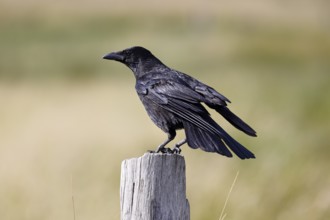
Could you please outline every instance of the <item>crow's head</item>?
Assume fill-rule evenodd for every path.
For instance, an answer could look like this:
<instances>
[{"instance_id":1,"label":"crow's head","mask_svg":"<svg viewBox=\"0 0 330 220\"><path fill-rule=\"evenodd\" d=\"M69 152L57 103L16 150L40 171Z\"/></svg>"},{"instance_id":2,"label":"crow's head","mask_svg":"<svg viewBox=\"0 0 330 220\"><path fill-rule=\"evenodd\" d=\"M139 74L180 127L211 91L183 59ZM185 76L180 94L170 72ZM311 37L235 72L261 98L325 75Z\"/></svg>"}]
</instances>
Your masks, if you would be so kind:
<instances>
[{"instance_id":1,"label":"crow's head","mask_svg":"<svg viewBox=\"0 0 330 220\"><path fill-rule=\"evenodd\" d=\"M140 77L144 73L149 71L159 64L162 64L150 51L144 48L139 46L135 46L121 51L115 52L110 53L104 56L103 59L114 60L123 63L133 71L135 75L139 75Z\"/></svg>"}]
</instances>

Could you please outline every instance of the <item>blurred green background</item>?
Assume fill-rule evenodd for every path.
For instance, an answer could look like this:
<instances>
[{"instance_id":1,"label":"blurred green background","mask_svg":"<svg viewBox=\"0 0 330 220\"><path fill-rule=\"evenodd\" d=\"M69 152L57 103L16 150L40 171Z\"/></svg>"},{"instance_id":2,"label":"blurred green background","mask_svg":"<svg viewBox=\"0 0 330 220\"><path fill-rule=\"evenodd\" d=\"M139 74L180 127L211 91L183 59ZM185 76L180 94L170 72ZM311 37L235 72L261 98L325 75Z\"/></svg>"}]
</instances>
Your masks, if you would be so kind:
<instances>
[{"instance_id":1,"label":"blurred green background","mask_svg":"<svg viewBox=\"0 0 330 220\"><path fill-rule=\"evenodd\" d=\"M250 138L235 129L212 111L213 116L232 135L256 154L256 160L241 161L236 157L231 159L183 146L183 154L186 158L187 174L187 192L191 207L191 219L219 219L226 196L237 171L241 172L226 208L227 219L330 219L330 149L329 145L330 119L330 5L328 1L319 0L263 1L259 0L243 1L151 1L73 0L69 1L13 0L1 0L0 5L0 185L0 220L20 220L73 219L72 194L74 197L76 220L92 219L96 220L119 219L119 188L120 164L122 160L143 155L146 150L153 149L167 137L148 118L134 90L134 78L130 70L122 65L100 59L104 54L139 44L149 49L167 65L196 77L221 92L232 101L230 108L258 131L258 138ZM181 132L177 140L183 137Z\"/></svg>"}]
</instances>

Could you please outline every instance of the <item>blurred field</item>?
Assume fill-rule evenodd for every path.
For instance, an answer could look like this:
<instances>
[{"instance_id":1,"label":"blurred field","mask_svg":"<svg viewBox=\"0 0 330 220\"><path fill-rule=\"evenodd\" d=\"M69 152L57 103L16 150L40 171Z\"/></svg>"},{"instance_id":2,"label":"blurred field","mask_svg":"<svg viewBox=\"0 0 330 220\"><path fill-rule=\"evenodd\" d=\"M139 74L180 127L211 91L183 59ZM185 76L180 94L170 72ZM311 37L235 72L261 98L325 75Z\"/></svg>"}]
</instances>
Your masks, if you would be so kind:
<instances>
[{"instance_id":1,"label":"blurred field","mask_svg":"<svg viewBox=\"0 0 330 220\"><path fill-rule=\"evenodd\" d=\"M166 137L148 118L134 91L134 78L129 70L121 65L100 59L105 53L136 45L145 46L168 65L197 77L225 95L232 101L231 108L258 131L259 138L249 138L233 128L212 112L216 119L236 138L256 154L257 160L241 161L236 158L231 159L183 147L187 168L187 187L192 219L218 219L231 184L238 170L240 174L226 209L227 219L330 219L329 135L330 129L330 61L330 23L329 4L325 1L263 1L255 0L244 3L236 1L193 1L189 2L165 1L69 1L52 1L29 0L23 2L5 0L0 3L0 104L0 220L41 219L73 219L72 190L75 201L76 219L119 219L119 177L121 160L142 155L146 150L154 148Z\"/></svg>"}]
</instances>

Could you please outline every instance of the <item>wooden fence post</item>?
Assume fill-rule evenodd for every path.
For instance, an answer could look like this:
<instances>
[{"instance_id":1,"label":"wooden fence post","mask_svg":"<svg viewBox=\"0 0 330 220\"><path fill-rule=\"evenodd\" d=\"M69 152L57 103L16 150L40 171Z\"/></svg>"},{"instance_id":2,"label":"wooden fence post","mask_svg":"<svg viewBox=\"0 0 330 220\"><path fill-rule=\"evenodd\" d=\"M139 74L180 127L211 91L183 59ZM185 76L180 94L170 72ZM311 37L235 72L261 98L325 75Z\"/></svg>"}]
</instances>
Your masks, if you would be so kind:
<instances>
[{"instance_id":1,"label":"wooden fence post","mask_svg":"<svg viewBox=\"0 0 330 220\"><path fill-rule=\"evenodd\" d=\"M146 153L142 157L129 159L122 162L121 169L120 198L121 216L121 220L190 220L190 212L189 203L186 197L186 186L185 165L185 161L183 156L175 154L168 154Z\"/></svg>"}]
</instances>

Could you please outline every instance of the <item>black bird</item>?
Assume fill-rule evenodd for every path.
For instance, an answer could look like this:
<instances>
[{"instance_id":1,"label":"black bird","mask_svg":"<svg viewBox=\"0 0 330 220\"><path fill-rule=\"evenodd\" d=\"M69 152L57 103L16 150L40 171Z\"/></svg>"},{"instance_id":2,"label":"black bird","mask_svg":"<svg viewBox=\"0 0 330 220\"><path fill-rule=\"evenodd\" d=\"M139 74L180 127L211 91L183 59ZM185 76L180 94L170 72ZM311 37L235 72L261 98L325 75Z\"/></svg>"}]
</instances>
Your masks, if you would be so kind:
<instances>
[{"instance_id":1,"label":"black bird","mask_svg":"<svg viewBox=\"0 0 330 220\"><path fill-rule=\"evenodd\" d=\"M136 79L136 83L135 87L139 97L152 121L161 129L168 134L168 139L158 146L156 152L168 152L181 153L180 146L186 143L193 149L199 148L208 152L215 152L231 158L233 154L228 150L227 146L241 159L255 158L254 154L247 149L235 140L222 128L212 119L202 103L215 110L219 113L236 128L251 136L256 136L256 132L249 126L227 108L227 102L231 102L226 98L215 90L190 76L170 68L165 65L148 50L142 47L137 46L117 52L110 53L104 56L103 59L114 60L123 63L133 71ZM175 138L177 129L184 129L186 138L175 145L174 150L164 147Z\"/></svg>"}]
</instances>

